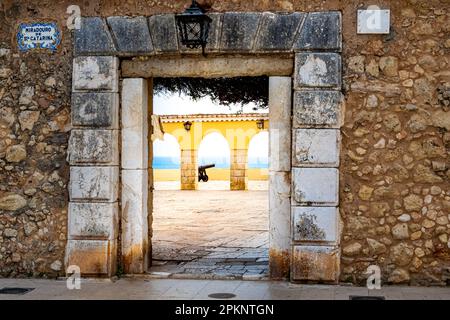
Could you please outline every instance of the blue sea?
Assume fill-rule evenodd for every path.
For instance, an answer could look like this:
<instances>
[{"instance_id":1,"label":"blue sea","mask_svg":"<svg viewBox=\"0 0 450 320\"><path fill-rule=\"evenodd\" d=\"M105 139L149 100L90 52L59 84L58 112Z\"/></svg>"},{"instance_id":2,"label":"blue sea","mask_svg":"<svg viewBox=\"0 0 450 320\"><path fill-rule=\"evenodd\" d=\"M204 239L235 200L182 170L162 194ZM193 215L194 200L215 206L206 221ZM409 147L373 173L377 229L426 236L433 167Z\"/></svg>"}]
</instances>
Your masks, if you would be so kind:
<instances>
[{"instance_id":1,"label":"blue sea","mask_svg":"<svg viewBox=\"0 0 450 320\"><path fill-rule=\"evenodd\" d=\"M180 159L173 157L153 157L153 169L180 169ZM215 164L215 168L221 168L225 169L230 168L230 162L228 158L223 158L217 157L219 158L199 158L199 165L211 164ZM251 168L263 169L268 168L268 159L264 157L258 157L256 158L249 158L249 162L248 167Z\"/></svg>"}]
</instances>

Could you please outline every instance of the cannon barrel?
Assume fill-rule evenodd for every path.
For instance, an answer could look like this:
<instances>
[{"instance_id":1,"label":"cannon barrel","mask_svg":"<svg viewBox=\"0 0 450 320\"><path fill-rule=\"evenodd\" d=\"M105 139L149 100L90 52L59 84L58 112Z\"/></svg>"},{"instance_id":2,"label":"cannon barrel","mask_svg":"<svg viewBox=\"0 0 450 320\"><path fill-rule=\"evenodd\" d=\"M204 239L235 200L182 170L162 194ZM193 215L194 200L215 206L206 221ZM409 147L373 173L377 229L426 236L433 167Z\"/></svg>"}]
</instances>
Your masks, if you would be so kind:
<instances>
[{"instance_id":1,"label":"cannon barrel","mask_svg":"<svg viewBox=\"0 0 450 320\"><path fill-rule=\"evenodd\" d=\"M215 164L209 164L205 165L199 166L200 171L202 169L204 169L202 170L211 168L215 167Z\"/></svg>"}]
</instances>

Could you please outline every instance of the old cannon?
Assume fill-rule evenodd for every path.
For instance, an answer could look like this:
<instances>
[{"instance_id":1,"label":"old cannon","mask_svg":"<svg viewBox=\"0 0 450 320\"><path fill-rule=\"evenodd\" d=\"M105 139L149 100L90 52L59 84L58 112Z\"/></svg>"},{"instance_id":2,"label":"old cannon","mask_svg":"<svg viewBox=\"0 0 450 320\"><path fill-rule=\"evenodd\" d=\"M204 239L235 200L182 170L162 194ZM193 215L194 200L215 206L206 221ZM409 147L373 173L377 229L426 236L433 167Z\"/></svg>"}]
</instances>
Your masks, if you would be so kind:
<instances>
[{"instance_id":1,"label":"old cannon","mask_svg":"<svg viewBox=\"0 0 450 320\"><path fill-rule=\"evenodd\" d=\"M209 165L205 165L199 166L198 171L198 181L208 182L208 175L206 173L206 169L212 168L215 167L215 164L207 164Z\"/></svg>"}]
</instances>

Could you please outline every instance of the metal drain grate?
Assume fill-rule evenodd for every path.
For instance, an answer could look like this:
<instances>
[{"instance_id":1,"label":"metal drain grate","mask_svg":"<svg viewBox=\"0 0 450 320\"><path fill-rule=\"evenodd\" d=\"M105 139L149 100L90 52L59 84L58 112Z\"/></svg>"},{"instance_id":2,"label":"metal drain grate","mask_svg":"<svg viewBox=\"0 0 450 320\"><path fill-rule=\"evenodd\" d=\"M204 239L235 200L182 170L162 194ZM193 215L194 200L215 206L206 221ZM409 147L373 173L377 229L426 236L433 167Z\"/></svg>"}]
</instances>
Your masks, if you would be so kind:
<instances>
[{"instance_id":1,"label":"metal drain grate","mask_svg":"<svg viewBox=\"0 0 450 320\"><path fill-rule=\"evenodd\" d=\"M0 290L0 294L6 294L21 295L25 294L35 289L33 288L28 288L10 287L6 287L1 289Z\"/></svg>"},{"instance_id":2,"label":"metal drain grate","mask_svg":"<svg viewBox=\"0 0 450 320\"><path fill-rule=\"evenodd\" d=\"M231 293L212 293L214 294L209 294L208 297L216 299L230 299L236 297L236 295Z\"/></svg>"},{"instance_id":3,"label":"metal drain grate","mask_svg":"<svg viewBox=\"0 0 450 320\"><path fill-rule=\"evenodd\" d=\"M385 300L385 297L381 296L351 296L350 295L349 300Z\"/></svg>"}]
</instances>

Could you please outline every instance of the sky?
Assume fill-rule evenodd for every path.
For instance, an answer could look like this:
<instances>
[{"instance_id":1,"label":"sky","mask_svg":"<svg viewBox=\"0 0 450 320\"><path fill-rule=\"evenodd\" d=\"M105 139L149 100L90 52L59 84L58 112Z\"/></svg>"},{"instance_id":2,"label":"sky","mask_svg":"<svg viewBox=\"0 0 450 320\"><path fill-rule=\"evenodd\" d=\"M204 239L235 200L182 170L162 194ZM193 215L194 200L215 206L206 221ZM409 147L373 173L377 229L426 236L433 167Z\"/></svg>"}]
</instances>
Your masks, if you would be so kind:
<instances>
[{"instance_id":1,"label":"sky","mask_svg":"<svg viewBox=\"0 0 450 320\"><path fill-rule=\"evenodd\" d=\"M225 106L215 103L208 96L194 102L189 96L174 94L158 94L154 96L153 107L153 114L164 115L201 114L214 114L218 113L227 114L235 113L241 110L240 105ZM230 152L227 141L219 133L213 133L206 136L202 141L199 147L199 163L202 163L202 159L216 157L229 159ZM158 140L154 142L154 157L168 157L179 158L180 152L176 139L172 136L165 134L164 141ZM262 132L254 137L250 142L249 151L249 158L267 158L268 154L268 132ZM267 113L268 109L263 109L253 110L254 104L243 105L243 113Z\"/></svg>"}]
</instances>

